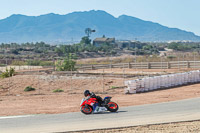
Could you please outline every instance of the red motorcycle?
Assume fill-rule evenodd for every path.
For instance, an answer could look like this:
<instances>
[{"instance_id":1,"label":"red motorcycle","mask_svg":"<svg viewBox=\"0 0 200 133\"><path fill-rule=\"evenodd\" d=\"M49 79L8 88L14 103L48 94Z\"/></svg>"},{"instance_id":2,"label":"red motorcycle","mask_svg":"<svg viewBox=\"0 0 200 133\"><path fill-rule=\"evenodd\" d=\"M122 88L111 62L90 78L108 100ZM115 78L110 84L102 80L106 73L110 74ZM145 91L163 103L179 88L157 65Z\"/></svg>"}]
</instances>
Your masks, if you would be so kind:
<instances>
[{"instance_id":1,"label":"red motorcycle","mask_svg":"<svg viewBox=\"0 0 200 133\"><path fill-rule=\"evenodd\" d=\"M111 98L113 98L108 96L106 97L105 97L101 104L97 107L96 108L98 109L94 109L98 112L104 112L106 111L115 112L117 111L119 107L118 107L117 103L111 101ZM87 99L83 98L80 105L81 107L81 112L85 114L91 114L93 111L93 105L97 103L99 101L95 98L93 98Z\"/></svg>"}]
</instances>

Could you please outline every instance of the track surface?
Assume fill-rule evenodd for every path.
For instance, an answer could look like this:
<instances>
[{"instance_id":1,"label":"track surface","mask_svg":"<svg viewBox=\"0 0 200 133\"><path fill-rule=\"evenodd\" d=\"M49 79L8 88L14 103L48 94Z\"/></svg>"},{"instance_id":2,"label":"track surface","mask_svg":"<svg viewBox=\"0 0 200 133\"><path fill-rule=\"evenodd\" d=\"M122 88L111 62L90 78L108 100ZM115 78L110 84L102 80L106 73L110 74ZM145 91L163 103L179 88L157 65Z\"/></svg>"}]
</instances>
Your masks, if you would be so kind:
<instances>
[{"instance_id":1,"label":"track surface","mask_svg":"<svg viewBox=\"0 0 200 133\"><path fill-rule=\"evenodd\" d=\"M17 116L0 117L0 132L5 133L22 133L55 132L71 131L84 130L98 129L103 128L111 128L129 126L134 126L148 124L153 124L173 122L183 121L196 120L200 119L200 98L196 98L192 99L184 100L180 101L170 102L155 104L135 106L121 108L117 113L112 113L108 112L99 114L85 115L79 112L75 113L57 114L49 115L43 114L39 115Z\"/></svg>"}]
</instances>

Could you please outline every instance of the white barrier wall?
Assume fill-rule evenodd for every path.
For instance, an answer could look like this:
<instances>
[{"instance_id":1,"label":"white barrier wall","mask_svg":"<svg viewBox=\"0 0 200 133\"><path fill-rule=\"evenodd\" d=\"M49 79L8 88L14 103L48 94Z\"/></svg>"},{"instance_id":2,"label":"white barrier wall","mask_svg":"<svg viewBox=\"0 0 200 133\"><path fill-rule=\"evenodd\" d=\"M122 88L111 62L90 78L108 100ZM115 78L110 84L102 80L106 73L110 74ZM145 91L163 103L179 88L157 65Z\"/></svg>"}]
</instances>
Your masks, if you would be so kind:
<instances>
[{"instance_id":1,"label":"white barrier wall","mask_svg":"<svg viewBox=\"0 0 200 133\"><path fill-rule=\"evenodd\" d=\"M193 71L182 73L173 74L158 76L142 78L142 79L131 80L125 81L125 86L127 86L127 88L125 88L125 93L130 93L145 92L154 90L159 89L167 88L172 87L183 85L186 85L192 83L200 82L200 70L196 70L194 71Z\"/></svg>"}]
</instances>

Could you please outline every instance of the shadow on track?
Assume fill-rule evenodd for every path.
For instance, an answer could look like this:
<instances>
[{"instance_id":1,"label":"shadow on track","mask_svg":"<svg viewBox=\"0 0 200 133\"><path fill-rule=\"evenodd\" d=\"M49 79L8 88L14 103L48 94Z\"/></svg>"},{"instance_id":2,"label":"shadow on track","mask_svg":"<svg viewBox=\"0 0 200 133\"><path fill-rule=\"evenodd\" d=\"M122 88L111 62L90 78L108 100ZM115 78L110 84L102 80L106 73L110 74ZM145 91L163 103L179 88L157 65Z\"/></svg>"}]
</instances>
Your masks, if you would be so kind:
<instances>
[{"instance_id":1,"label":"shadow on track","mask_svg":"<svg viewBox=\"0 0 200 133\"><path fill-rule=\"evenodd\" d=\"M105 112L93 113L94 115L103 114L110 114L123 113L128 112L126 111L118 111L116 112Z\"/></svg>"}]
</instances>

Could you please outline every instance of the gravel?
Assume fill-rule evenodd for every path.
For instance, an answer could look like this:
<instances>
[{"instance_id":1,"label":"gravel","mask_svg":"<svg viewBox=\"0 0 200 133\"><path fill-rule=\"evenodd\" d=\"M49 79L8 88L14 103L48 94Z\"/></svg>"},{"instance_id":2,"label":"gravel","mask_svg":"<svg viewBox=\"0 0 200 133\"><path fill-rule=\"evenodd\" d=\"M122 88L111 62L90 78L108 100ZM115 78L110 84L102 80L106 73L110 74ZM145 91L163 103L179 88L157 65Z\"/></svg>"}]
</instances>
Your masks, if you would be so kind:
<instances>
[{"instance_id":1,"label":"gravel","mask_svg":"<svg viewBox=\"0 0 200 133\"><path fill-rule=\"evenodd\" d=\"M199 133L200 131L200 120L198 121L185 122L171 123L166 124L152 125L138 126L134 127L130 127L114 129L97 130L89 131L84 131L80 133Z\"/></svg>"}]
</instances>

